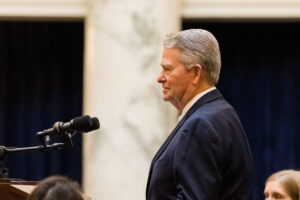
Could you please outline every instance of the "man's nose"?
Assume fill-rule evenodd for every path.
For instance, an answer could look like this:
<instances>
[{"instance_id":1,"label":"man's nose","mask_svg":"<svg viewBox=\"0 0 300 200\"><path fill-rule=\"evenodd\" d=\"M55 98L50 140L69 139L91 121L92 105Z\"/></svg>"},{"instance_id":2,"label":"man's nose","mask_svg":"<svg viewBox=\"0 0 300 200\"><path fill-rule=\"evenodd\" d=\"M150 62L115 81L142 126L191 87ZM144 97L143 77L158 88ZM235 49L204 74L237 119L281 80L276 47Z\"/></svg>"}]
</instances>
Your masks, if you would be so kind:
<instances>
[{"instance_id":1,"label":"man's nose","mask_svg":"<svg viewBox=\"0 0 300 200\"><path fill-rule=\"evenodd\" d=\"M157 82L160 83L164 82L165 80L165 78L162 71L157 78Z\"/></svg>"}]
</instances>

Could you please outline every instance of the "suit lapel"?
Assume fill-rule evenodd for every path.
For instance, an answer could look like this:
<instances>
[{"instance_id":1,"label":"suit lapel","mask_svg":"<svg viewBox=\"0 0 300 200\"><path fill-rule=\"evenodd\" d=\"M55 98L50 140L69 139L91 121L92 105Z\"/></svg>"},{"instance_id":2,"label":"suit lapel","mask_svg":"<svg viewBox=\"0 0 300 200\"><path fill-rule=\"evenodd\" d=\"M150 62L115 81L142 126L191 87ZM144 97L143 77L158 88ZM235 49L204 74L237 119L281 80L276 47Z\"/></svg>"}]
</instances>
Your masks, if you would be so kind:
<instances>
[{"instance_id":1,"label":"suit lapel","mask_svg":"<svg viewBox=\"0 0 300 200\"><path fill-rule=\"evenodd\" d=\"M182 125L184 121L184 117L176 126L168 137L158 151L155 155L152 161L151 167L152 169L152 167L155 162L164 151L175 135L176 135L177 131Z\"/></svg>"},{"instance_id":2,"label":"suit lapel","mask_svg":"<svg viewBox=\"0 0 300 200\"><path fill-rule=\"evenodd\" d=\"M167 147L168 145L176 134L177 130L180 128L184 121L184 117L176 126L174 129L162 145L158 151L155 155L151 163L150 171L149 172L147 184L146 191L146 198L148 194L148 191L149 187L152 174L153 166L156 161L164 151Z\"/></svg>"}]
</instances>

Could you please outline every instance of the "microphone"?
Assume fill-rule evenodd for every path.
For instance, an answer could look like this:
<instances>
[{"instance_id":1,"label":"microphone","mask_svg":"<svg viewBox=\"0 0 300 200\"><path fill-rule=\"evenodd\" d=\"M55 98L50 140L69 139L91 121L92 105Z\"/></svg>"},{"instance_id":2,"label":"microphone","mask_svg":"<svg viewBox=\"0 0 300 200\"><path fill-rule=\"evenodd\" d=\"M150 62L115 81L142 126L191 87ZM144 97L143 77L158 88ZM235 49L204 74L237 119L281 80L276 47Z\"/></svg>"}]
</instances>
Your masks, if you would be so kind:
<instances>
[{"instance_id":1,"label":"microphone","mask_svg":"<svg viewBox=\"0 0 300 200\"><path fill-rule=\"evenodd\" d=\"M100 126L100 124L98 118L95 117L91 118L87 115L83 116L77 117L68 122L64 123L62 122L58 122L54 123L53 128L48 129L41 131L37 133L37 136L42 137L48 135L50 135L49 136L62 134L68 132L78 131L83 132L87 132L95 130L99 128Z\"/></svg>"}]
</instances>

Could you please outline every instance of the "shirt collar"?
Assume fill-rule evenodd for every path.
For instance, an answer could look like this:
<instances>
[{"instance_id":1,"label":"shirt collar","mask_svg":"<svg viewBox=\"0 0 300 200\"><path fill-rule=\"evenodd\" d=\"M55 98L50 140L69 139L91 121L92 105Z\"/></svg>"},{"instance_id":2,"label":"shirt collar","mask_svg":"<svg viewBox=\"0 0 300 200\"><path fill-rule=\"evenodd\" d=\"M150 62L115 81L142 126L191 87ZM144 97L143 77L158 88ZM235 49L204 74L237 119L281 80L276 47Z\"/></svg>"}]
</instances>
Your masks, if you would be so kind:
<instances>
[{"instance_id":1,"label":"shirt collar","mask_svg":"<svg viewBox=\"0 0 300 200\"><path fill-rule=\"evenodd\" d=\"M209 92L216 89L215 85L214 87L212 87L198 94L191 99L185 106L181 114L178 119L179 122L187 112L194 104L197 101L203 96Z\"/></svg>"}]
</instances>

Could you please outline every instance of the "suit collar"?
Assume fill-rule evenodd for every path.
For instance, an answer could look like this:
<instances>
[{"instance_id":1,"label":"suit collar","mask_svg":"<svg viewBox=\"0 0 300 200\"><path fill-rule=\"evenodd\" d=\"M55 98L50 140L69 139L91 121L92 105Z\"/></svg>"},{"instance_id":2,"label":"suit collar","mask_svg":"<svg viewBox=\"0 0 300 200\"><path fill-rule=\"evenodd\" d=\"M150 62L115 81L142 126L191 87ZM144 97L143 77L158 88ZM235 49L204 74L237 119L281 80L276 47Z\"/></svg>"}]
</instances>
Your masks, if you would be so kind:
<instances>
[{"instance_id":1,"label":"suit collar","mask_svg":"<svg viewBox=\"0 0 300 200\"><path fill-rule=\"evenodd\" d=\"M218 98L222 97L222 94L218 91L220 90L216 89L214 90L210 92L209 92L202 97L197 101L196 102L187 112L181 121L185 120L186 119L196 110L203 105Z\"/></svg>"}]
</instances>

